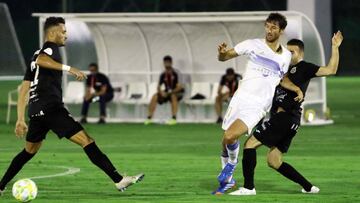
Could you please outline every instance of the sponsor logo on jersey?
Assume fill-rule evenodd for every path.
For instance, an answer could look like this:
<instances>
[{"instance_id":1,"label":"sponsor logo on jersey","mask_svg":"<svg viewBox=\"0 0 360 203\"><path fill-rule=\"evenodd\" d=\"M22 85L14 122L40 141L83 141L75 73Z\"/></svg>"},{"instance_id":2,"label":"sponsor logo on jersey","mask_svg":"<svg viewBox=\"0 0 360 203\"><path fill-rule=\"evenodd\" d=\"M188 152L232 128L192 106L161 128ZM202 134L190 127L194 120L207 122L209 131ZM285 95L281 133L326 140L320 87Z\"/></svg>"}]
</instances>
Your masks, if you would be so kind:
<instances>
[{"instance_id":1,"label":"sponsor logo on jersey","mask_svg":"<svg viewBox=\"0 0 360 203\"><path fill-rule=\"evenodd\" d=\"M293 67L290 71L291 75L292 74L296 73L296 67Z\"/></svg>"},{"instance_id":2,"label":"sponsor logo on jersey","mask_svg":"<svg viewBox=\"0 0 360 203\"><path fill-rule=\"evenodd\" d=\"M43 51L50 56L53 54L53 50L51 48L47 48Z\"/></svg>"}]
</instances>

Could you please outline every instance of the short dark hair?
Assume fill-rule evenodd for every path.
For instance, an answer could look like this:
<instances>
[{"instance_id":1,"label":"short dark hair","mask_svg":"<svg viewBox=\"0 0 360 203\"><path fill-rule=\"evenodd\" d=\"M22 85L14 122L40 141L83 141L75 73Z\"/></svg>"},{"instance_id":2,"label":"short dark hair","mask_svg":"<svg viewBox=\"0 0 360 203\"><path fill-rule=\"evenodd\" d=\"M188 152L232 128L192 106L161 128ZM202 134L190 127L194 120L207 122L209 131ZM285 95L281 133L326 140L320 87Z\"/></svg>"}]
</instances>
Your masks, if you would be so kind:
<instances>
[{"instance_id":1,"label":"short dark hair","mask_svg":"<svg viewBox=\"0 0 360 203\"><path fill-rule=\"evenodd\" d=\"M234 75L235 73L234 69L231 67L230 67L226 69L226 75Z\"/></svg>"},{"instance_id":2,"label":"short dark hair","mask_svg":"<svg viewBox=\"0 0 360 203\"><path fill-rule=\"evenodd\" d=\"M98 64L94 62L92 63L91 64L90 62L89 67L95 67L98 71Z\"/></svg>"},{"instance_id":3,"label":"short dark hair","mask_svg":"<svg viewBox=\"0 0 360 203\"><path fill-rule=\"evenodd\" d=\"M304 51L305 45L304 47L304 42L302 40L296 39L292 39L288 41L287 44L287 45L291 45L299 47L300 50L303 51Z\"/></svg>"},{"instance_id":4,"label":"short dark hair","mask_svg":"<svg viewBox=\"0 0 360 203\"><path fill-rule=\"evenodd\" d=\"M51 27L56 26L60 24L65 24L65 19L61 17L48 17L48 19L47 17L44 25L44 29L45 31Z\"/></svg>"},{"instance_id":5,"label":"short dark hair","mask_svg":"<svg viewBox=\"0 0 360 203\"><path fill-rule=\"evenodd\" d=\"M172 62L172 57L170 55L166 55L165 57L164 55L163 61L168 61Z\"/></svg>"},{"instance_id":6,"label":"short dark hair","mask_svg":"<svg viewBox=\"0 0 360 203\"><path fill-rule=\"evenodd\" d=\"M287 21L285 16L279 13L270 13L265 22L277 22L279 26L280 29L283 30L285 29L287 25Z\"/></svg>"}]
</instances>

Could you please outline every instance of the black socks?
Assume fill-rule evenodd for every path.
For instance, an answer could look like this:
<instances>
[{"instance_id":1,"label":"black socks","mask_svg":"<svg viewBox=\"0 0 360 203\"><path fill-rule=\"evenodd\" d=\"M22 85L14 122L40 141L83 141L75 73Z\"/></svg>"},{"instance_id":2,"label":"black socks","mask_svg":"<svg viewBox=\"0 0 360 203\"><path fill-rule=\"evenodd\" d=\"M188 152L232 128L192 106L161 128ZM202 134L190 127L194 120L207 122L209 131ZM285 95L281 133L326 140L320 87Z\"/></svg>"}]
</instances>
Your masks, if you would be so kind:
<instances>
[{"instance_id":1,"label":"black socks","mask_svg":"<svg viewBox=\"0 0 360 203\"><path fill-rule=\"evenodd\" d=\"M285 162L284 161L277 171L284 176L289 179L296 183L300 184L306 191L310 191L312 186L312 184L308 181L295 169L290 165Z\"/></svg>"},{"instance_id":2,"label":"black socks","mask_svg":"<svg viewBox=\"0 0 360 203\"><path fill-rule=\"evenodd\" d=\"M254 187L254 173L256 165L256 149L244 149L243 152L242 166L243 168L244 186L246 188L252 190Z\"/></svg>"},{"instance_id":3,"label":"black socks","mask_svg":"<svg viewBox=\"0 0 360 203\"><path fill-rule=\"evenodd\" d=\"M28 153L24 148L18 155L14 157L11 163L3 177L0 182L0 190L4 190L7 183L11 181L22 168L35 154L32 154Z\"/></svg>"},{"instance_id":4,"label":"black socks","mask_svg":"<svg viewBox=\"0 0 360 203\"><path fill-rule=\"evenodd\" d=\"M256 165L256 149L244 149L243 151L242 168L243 166L244 187L250 190L254 188L254 173ZM284 161L277 171L284 176L289 179L296 183L300 184L306 191L310 191L312 186L312 184L308 181L295 169L290 165L285 162Z\"/></svg>"},{"instance_id":5,"label":"black socks","mask_svg":"<svg viewBox=\"0 0 360 203\"><path fill-rule=\"evenodd\" d=\"M117 183L121 181L123 177L119 174L106 155L104 155L96 145L95 143L91 143L84 148L85 153L87 154L89 158L92 162L93 163L105 172L114 182L115 183ZM7 183L11 181L21 169L35 154L32 154L28 153L24 148L24 150L20 152L17 156L15 156L3 177L0 182L0 190L4 190Z\"/></svg>"},{"instance_id":6,"label":"black socks","mask_svg":"<svg viewBox=\"0 0 360 203\"><path fill-rule=\"evenodd\" d=\"M102 153L95 143L96 142L94 142L84 147L84 150L87 155L92 162L94 164L104 171L113 181L115 183L117 183L121 181L123 177L118 173L116 169L106 155Z\"/></svg>"}]
</instances>

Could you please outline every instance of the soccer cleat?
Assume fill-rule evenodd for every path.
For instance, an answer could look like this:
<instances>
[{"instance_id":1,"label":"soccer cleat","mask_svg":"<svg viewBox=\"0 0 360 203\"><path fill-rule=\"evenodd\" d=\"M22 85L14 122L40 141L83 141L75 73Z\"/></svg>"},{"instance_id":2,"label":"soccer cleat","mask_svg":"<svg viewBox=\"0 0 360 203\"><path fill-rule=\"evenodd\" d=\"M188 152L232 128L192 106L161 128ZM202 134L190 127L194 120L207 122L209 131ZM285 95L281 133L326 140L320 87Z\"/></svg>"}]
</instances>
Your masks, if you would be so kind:
<instances>
[{"instance_id":1,"label":"soccer cleat","mask_svg":"<svg viewBox=\"0 0 360 203\"><path fill-rule=\"evenodd\" d=\"M312 186L310 191L306 191L305 189L300 190L303 192L301 193L310 194L315 194L319 193L320 189L318 187L314 186Z\"/></svg>"},{"instance_id":2,"label":"soccer cleat","mask_svg":"<svg viewBox=\"0 0 360 203\"><path fill-rule=\"evenodd\" d=\"M236 167L237 166L230 163L227 163L221 172L218 177L218 180L220 184L224 183L229 182L229 181L232 177L234 171Z\"/></svg>"},{"instance_id":3,"label":"soccer cleat","mask_svg":"<svg viewBox=\"0 0 360 203\"><path fill-rule=\"evenodd\" d=\"M222 195L227 191L235 187L236 183L237 182L233 179L231 179L230 182L226 183L220 183L220 185L216 191L212 192L213 195Z\"/></svg>"},{"instance_id":4,"label":"soccer cleat","mask_svg":"<svg viewBox=\"0 0 360 203\"><path fill-rule=\"evenodd\" d=\"M100 118L98 122L98 124L106 124L106 122L104 118Z\"/></svg>"},{"instance_id":5,"label":"soccer cleat","mask_svg":"<svg viewBox=\"0 0 360 203\"><path fill-rule=\"evenodd\" d=\"M144 125L148 125L152 124L152 120L151 119L147 119L144 121Z\"/></svg>"},{"instance_id":6,"label":"soccer cleat","mask_svg":"<svg viewBox=\"0 0 360 203\"><path fill-rule=\"evenodd\" d=\"M123 192L130 186L141 181L142 181L143 177L144 179L145 174L142 173L134 176L124 176L122 180L118 183L115 184L116 188L120 191Z\"/></svg>"},{"instance_id":7,"label":"soccer cleat","mask_svg":"<svg viewBox=\"0 0 360 203\"><path fill-rule=\"evenodd\" d=\"M171 119L167 121L166 124L169 125L176 125L177 123L176 119Z\"/></svg>"},{"instance_id":8,"label":"soccer cleat","mask_svg":"<svg viewBox=\"0 0 360 203\"><path fill-rule=\"evenodd\" d=\"M5 188L4 190L0 190L0 196L3 196L5 191Z\"/></svg>"},{"instance_id":9,"label":"soccer cleat","mask_svg":"<svg viewBox=\"0 0 360 203\"><path fill-rule=\"evenodd\" d=\"M215 122L218 124L222 124L223 122L223 118L222 117L218 117L217 121Z\"/></svg>"},{"instance_id":10,"label":"soccer cleat","mask_svg":"<svg viewBox=\"0 0 360 203\"><path fill-rule=\"evenodd\" d=\"M85 118L81 118L81 120L79 122L82 124L86 124L87 123L87 119Z\"/></svg>"},{"instance_id":11,"label":"soccer cleat","mask_svg":"<svg viewBox=\"0 0 360 203\"><path fill-rule=\"evenodd\" d=\"M252 190L242 187L239 188L239 189L233 192L229 193L229 195L240 196L256 195L256 191L254 187Z\"/></svg>"}]
</instances>

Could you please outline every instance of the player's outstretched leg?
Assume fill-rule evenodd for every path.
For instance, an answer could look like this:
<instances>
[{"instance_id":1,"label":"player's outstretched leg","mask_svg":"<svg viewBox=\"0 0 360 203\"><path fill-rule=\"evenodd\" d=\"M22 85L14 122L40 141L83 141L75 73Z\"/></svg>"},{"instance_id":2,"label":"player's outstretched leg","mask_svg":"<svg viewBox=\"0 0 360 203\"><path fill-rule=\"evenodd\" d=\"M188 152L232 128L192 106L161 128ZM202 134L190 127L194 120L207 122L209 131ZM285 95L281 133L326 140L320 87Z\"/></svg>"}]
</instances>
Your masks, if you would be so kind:
<instances>
[{"instance_id":1,"label":"player's outstretched leg","mask_svg":"<svg viewBox=\"0 0 360 203\"><path fill-rule=\"evenodd\" d=\"M232 188L235 188L236 186L236 182L234 178L232 176L228 182L220 183L219 187L214 191L211 193L215 195L220 195L224 194L224 193ZM223 146L223 148L221 156L221 166L223 170L228 162L228 158L229 158L227 150L225 146Z\"/></svg>"},{"instance_id":2,"label":"player's outstretched leg","mask_svg":"<svg viewBox=\"0 0 360 203\"><path fill-rule=\"evenodd\" d=\"M124 191L128 187L135 183L136 183L142 180L144 176L142 173L135 176L121 176L111 162L106 155L102 153L100 149L97 146L94 140L91 138L82 130L70 138L71 141L83 147L84 150L87 155L91 161L91 162L97 166L102 170L112 179L115 184L116 188L120 191Z\"/></svg>"},{"instance_id":3,"label":"player's outstretched leg","mask_svg":"<svg viewBox=\"0 0 360 203\"><path fill-rule=\"evenodd\" d=\"M14 157L10 165L2 178L0 182L0 193L3 193L7 184L11 181L22 168L28 161L32 159L41 146L41 142L36 143L26 142L25 148L19 153Z\"/></svg>"},{"instance_id":4,"label":"player's outstretched leg","mask_svg":"<svg viewBox=\"0 0 360 203\"><path fill-rule=\"evenodd\" d=\"M282 162L282 153L278 148L274 147L275 148L271 148L268 154L267 161L269 166L277 171L285 177L302 186L303 187L302 192L305 193L319 193L320 189L318 187L314 186L304 177L294 168L289 164L285 162Z\"/></svg>"},{"instance_id":5,"label":"player's outstretched leg","mask_svg":"<svg viewBox=\"0 0 360 203\"><path fill-rule=\"evenodd\" d=\"M225 131L223 139L223 147L224 147L222 155L222 160L227 158L223 155L228 155L227 162L218 176L218 180L220 185L219 188L212 194L218 194L216 195L222 194L231 188L235 186L235 182L233 179L233 174L235 169L238 162L238 157L240 146L239 137L247 132L247 126L241 120L237 119L237 120L233 122L229 128ZM226 153L224 152L226 149Z\"/></svg>"}]
</instances>

